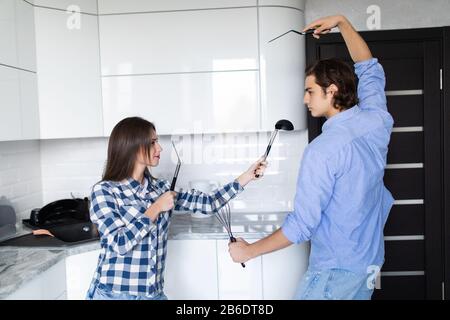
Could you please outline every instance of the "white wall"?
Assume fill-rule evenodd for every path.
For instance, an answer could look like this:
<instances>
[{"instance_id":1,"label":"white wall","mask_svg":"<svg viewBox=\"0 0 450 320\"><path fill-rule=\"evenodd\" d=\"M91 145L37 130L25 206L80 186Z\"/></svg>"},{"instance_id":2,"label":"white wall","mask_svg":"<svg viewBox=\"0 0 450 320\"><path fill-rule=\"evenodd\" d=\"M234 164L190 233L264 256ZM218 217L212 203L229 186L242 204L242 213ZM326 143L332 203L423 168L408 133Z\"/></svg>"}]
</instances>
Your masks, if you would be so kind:
<instances>
[{"instance_id":1,"label":"white wall","mask_svg":"<svg viewBox=\"0 0 450 320\"><path fill-rule=\"evenodd\" d=\"M16 213L18 223L22 219L29 218L31 209L41 207L42 205L41 164L40 155L40 142L36 141L22 141L0 142L0 204L5 204L12 205Z\"/></svg>"},{"instance_id":2,"label":"white wall","mask_svg":"<svg viewBox=\"0 0 450 320\"><path fill-rule=\"evenodd\" d=\"M320 17L339 13L345 15L358 31L368 30L367 21L370 15L366 13L367 8L372 5L376 5L380 7L381 30L418 28L448 26L450 25L450 1L446 0L431 0L427 1L419 0L396 0L398 1L387 0L306 0L305 11L306 22L308 23Z\"/></svg>"},{"instance_id":3,"label":"white wall","mask_svg":"<svg viewBox=\"0 0 450 320\"><path fill-rule=\"evenodd\" d=\"M190 180L201 179L208 179L215 180L222 184L231 181L248 168L251 163L264 153L270 133L252 134L245 134L185 135L172 137L183 161L176 187L187 188ZM77 197L89 196L92 185L100 180L106 160L107 146L107 138L93 138L88 139L50 140L41 141L43 201L47 203L58 199L70 197L72 192ZM307 130L287 133L282 131L275 141L268 159L270 165L264 178L260 181L249 184L241 195L232 202L233 212L252 211L256 212L275 211L287 211L292 209L292 201L294 196L296 180L301 157L307 144ZM171 148L170 136L159 136L163 150L160 165L151 172L157 177L171 180L175 167L175 156Z\"/></svg>"}]
</instances>

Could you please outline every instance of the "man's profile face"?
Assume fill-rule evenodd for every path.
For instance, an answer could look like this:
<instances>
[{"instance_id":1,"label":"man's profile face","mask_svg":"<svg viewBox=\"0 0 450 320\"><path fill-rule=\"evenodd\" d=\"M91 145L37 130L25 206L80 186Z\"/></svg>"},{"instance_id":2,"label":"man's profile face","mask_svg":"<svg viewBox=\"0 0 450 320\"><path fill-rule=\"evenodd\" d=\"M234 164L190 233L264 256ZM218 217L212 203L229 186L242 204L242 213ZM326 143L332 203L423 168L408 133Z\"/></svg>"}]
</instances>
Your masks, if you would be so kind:
<instances>
[{"instance_id":1,"label":"man's profile face","mask_svg":"<svg viewBox=\"0 0 450 320\"><path fill-rule=\"evenodd\" d=\"M339 112L333 105L333 93L331 92L324 93L321 87L316 83L314 75L308 75L305 80L305 85L304 102L313 117L326 117L328 118Z\"/></svg>"}]
</instances>

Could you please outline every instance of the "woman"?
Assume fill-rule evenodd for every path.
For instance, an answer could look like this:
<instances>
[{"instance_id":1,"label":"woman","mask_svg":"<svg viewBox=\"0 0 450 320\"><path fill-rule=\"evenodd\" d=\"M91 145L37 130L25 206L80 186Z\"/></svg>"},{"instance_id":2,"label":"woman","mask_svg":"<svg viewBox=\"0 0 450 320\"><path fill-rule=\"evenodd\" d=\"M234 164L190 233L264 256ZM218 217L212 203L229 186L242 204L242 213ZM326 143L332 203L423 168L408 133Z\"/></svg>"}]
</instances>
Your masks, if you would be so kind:
<instances>
[{"instance_id":1,"label":"woman","mask_svg":"<svg viewBox=\"0 0 450 320\"><path fill-rule=\"evenodd\" d=\"M168 229L171 209L207 213L216 211L243 190L244 186L258 175L262 176L267 163L258 161L235 180L209 194L194 190L176 193L170 190L170 182L152 177L147 167L156 167L159 163L161 151L154 124L138 117L122 119L113 129L109 141L106 167L101 181L92 187L90 215L92 221L97 227L100 234L102 251L99 257L98 266L87 295L87 299L159 300L168 298L163 293L165 257L166 259Z\"/></svg>"}]
</instances>

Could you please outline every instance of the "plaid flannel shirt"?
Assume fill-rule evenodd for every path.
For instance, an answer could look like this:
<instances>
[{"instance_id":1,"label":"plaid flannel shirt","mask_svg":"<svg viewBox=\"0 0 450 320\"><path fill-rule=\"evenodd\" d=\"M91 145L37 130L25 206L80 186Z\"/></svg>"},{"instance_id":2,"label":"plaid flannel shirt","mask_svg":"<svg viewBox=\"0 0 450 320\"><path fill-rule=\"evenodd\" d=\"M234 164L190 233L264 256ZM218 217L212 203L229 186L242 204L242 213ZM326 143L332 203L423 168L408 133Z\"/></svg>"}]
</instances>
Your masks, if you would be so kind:
<instances>
[{"instance_id":1,"label":"plaid flannel shirt","mask_svg":"<svg viewBox=\"0 0 450 320\"><path fill-rule=\"evenodd\" d=\"M168 229L170 222L170 215L168 211L160 213L157 219L153 222L144 213L159 197L170 189L170 183L165 180L151 178L146 174L142 185L137 181L131 178L119 182L105 181L94 185L91 196L90 215L92 221L98 228L102 250L99 256L98 265L88 293L88 298L91 298L97 285L101 284L114 292L125 293L132 295L153 297L163 292L165 259L167 250ZM180 190L177 195L174 210L208 213L215 212L244 189L236 180L208 194L193 189L186 191Z\"/></svg>"}]
</instances>

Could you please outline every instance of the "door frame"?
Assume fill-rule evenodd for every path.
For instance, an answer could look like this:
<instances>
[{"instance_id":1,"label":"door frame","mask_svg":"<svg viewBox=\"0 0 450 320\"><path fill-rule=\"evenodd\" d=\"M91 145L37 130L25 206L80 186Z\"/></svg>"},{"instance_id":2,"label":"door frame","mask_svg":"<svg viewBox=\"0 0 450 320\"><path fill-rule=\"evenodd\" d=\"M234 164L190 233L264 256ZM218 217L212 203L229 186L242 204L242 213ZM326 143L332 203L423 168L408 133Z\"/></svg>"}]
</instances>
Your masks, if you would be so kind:
<instances>
[{"instance_id":1,"label":"door frame","mask_svg":"<svg viewBox=\"0 0 450 320\"><path fill-rule=\"evenodd\" d=\"M444 272L445 285L444 296L445 294L445 299L450 300L450 27L443 27L443 96L442 105L443 111L442 122L444 146L444 154L443 159L444 169L443 167L444 173L443 177L444 181L444 258L445 274Z\"/></svg>"},{"instance_id":2,"label":"door frame","mask_svg":"<svg viewBox=\"0 0 450 320\"><path fill-rule=\"evenodd\" d=\"M381 41L426 41L432 45L424 48L424 55L432 54L439 50L442 59L429 62L424 66L425 70L439 65L443 73L443 88L440 93L429 98L425 103L440 104L440 114L433 114L430 120L424 113L424 128L429 121L440 121L441 125L440 140L438 144L425 140L424 163L424 172L432 171L435 176L431 179L424 176L425 184L425 199L431 199L429 205L425 207L425 229L426 239L425 243L426 295L427 299L450 299L450 86L450 27L440 27L436 28L429 28L394 30L366 31L360 32L361 36L367 41L370 48L370 42ZM306 65L317 59L320 55L320 44L326 44L343 43L344 41L340 33L331 33L317 40L311 37L306 38ZM324 118L313 118L308 112L308 133L310 142L321 133L321 128L324 122ZM424 91L427 86L439 84L439 79L429 74L424 74ZM439 157L427 157L427 153L439 154ZM431 214L429 212L441 212L440 216ZM440 120L435 118L440 115Z\"/></svg>"}]
</instances>

